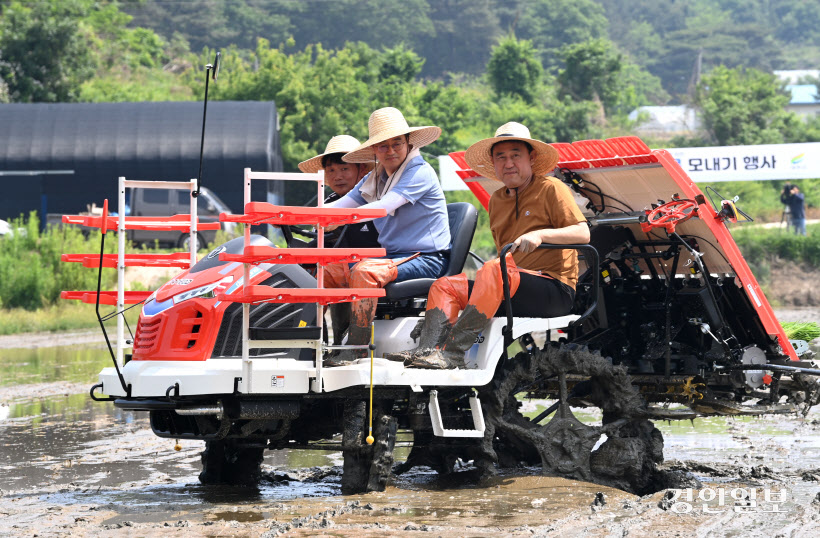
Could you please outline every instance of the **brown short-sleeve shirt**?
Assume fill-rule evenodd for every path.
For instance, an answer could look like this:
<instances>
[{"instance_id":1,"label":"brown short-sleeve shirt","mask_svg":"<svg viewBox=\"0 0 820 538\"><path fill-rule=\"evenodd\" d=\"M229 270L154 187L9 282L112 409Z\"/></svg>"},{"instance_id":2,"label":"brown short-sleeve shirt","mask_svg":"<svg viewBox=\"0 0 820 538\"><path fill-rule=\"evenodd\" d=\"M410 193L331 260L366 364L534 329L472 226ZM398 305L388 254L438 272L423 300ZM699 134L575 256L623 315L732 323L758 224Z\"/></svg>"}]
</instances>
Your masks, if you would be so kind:
<instances>
[{"instance_id":1,"label":"brown short-sleeve shirt","mask_svg":"<svg viewBox=\"0 0 820 538\"><path fill-rule=\"evenodd\" d=\"M516 219L516 208L514 191L510 197L503 187L494 192L489 201L490 228L498 251L524 234L535 230L563 228L586 221L567 186L556 178L552 177L533 178L533 182L518 195L518 218ZM512 254L516 264L521 268L545 273L575 289L577 278L577 251L570 249L538 249L528 254L518 252Z\"/></svg>"}]
</instances>

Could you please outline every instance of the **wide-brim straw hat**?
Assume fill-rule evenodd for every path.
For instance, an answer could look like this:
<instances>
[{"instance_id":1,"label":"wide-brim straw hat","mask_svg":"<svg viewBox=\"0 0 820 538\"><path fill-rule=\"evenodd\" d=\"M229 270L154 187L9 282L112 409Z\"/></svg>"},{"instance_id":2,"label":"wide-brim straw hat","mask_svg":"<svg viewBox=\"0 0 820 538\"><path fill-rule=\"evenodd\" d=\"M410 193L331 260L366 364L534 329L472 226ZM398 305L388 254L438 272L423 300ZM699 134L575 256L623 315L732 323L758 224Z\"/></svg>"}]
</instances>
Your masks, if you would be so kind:
<instances>
[{"instance_id":1,"label":"wide-brim straw hat","mask_svg":"<svg viewBox=\"0 0 820 538\"><path fill-rule=\"evenodd\" d=\"M559 152L549 144L532 138L528 127L516 122L508 122L497 129L494 137L481 140L470 146L465 153L465 159L470 167L477 173L484 177L500 181L496 175L491 153L493 145L500 142L517 141L522 141L531 145L536 155L532 166L533 176L543 176L551 174L560 160Z\"/></svg>"},{"instance_id":2,"label":"wide-brim straw hat","mask_svg":"<svg viewBox=\"0 0 820 538\"><path fill-rule=\"evenodd\" d=\"M325 156L333 154L340 154L344 155L360 146L359 140L349 135L339 135L331 138L326 147L325 152L302 162L298 163L298 168L305 173L314 173L323 170L322 161ZM369 163L364 163L369 170L373 168L373 162Z\"/></svg>"},{"instance_id":3,"label":"wide-brim straw hat","mask_svg":"<svg viewBox=\"0 0 820 538\"><path fill-rule=\"evenodd\" d=\"M409 143L416 149L426 146L438 139L441 133L441 128L433 126L410 127L401 112L397 108L387 107L376 110L372 113L368 121L369 133L368 140L343 157L346 162L359 163L366 163L374 161L376 145L401 135L410 134Z\"/></svg>"}]
</instances>

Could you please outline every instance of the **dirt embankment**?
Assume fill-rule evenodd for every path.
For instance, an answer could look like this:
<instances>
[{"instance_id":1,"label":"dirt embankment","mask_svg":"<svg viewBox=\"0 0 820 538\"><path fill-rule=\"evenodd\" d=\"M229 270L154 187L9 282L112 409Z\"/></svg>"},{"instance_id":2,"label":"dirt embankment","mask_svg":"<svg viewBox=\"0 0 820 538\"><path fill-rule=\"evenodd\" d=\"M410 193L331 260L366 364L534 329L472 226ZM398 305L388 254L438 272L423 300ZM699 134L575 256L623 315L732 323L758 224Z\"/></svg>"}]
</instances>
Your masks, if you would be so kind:
<instances>
[{"instance_id":1,"label":"dirt embankment","mask_svg":"<svg viewBox=\"0 0 820 538\"><path fill-rule=\"evenodd\" d=\"M767 283L764 287L767 297L772 304L784 307L820 307L820 268L804 264L798 264L782 260L778 260L771 264L771 271ZM813 318L804 321L820 321L820 319Z\"/></svg>"}]
</instances>

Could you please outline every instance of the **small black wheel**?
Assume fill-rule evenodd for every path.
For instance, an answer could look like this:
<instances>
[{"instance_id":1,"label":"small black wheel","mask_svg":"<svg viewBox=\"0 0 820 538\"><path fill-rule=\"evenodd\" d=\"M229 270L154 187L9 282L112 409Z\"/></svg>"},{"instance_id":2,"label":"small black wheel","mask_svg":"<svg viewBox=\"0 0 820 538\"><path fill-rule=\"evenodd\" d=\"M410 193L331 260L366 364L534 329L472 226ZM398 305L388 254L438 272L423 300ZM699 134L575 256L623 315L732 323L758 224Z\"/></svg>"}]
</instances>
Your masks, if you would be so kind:
<instances>
[{"instance_id":1,"label":"small black wheel","mask_svg":"<svg viewBox=\"0 0 820 538\"><path fill-rule=\"evenodd\" d=\"M261 466L264 455L264 447L257 444L252 444L242 440L227 439L216 441L206 441L205 449L201 455L203 469L199 476L200 483L208 485L256 485L261 477Z\"/></svg>"}]
</instances>

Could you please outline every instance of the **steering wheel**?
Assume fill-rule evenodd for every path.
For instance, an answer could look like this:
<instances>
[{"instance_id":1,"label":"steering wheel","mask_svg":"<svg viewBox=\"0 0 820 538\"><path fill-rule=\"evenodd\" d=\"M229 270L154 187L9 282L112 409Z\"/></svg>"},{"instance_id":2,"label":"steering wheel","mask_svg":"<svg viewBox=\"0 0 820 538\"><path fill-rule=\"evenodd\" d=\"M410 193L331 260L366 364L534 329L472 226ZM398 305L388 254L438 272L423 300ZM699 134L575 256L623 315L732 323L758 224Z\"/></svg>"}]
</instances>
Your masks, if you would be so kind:
<instances>
[{"instance_id":1,"label":"steering wheel","mask_svg":"<svg viewBox=\"0 0 820 538\"><path fill-rule=\"evenodd\" d=\"M295 234L315 240L319 235L314 231L307 230L295 225L279 225L278 227L281 231L286 243L290 247L303 247L307 245L316 244L310 241L306 243L300 240L295 238ZM347 224L337 231L331 232L326 232L326 248L336 248L339 244L345 233ZM332 240L331 245L327 242ZM329 233L334 235L328 235Z\"/></svg>"},{"instance_id":2,"label":"steering wheel","mask_svg":"<svg viewBox=\"0 0 820 538\"><path fill-rule=\"evenodd\" d=\"M290 226L286 225L280 225L282 226L277 226L282 234L283 237L287 246L290 247L293 242L293 234Z\"/></svg>"},{"instance_id":3,"label":"steering wheel","mask_svg":"<svg viewBox=\"0 0 820 538\"><path fill-rule=\"evenodd\" d=\"M670 234L674 233L677 225L689 219L697 213L697 204L694 200L684 199L675 199L656 208L649 212L647 218L647 222L642 225L644 232L648 232L652 228L664 228Z\"/></svg>"},{"instance_id":4,"label":"steering wheel","mask_svg":"<svg viewBox=\"0 0 820 538\"><path fill-rule=\"evenodd\" d=\"M298 242L295 242L294 234L314 238L316 237L316 233L311 231L304 230L298 226L292 225L275 225L280 231L288 247L301 246Z\"/></svg>"}]
</instances>

